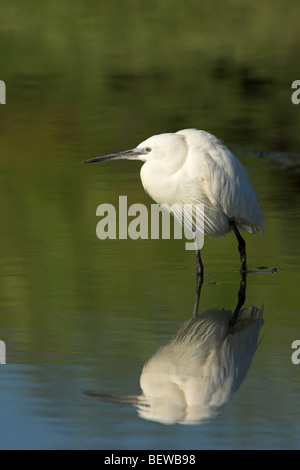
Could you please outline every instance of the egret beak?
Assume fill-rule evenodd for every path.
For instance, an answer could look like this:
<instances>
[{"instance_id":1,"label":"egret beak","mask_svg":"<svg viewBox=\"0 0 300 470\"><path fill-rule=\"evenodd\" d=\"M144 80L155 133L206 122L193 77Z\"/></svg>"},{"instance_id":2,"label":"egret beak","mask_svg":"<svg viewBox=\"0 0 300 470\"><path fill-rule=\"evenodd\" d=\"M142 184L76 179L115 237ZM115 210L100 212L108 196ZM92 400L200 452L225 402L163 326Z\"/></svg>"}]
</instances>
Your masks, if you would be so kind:
<instances>
[{"instance_id":1,"label":"egret beak","mask_svg":"<svg viewBox=\"0 0 300 470\"><path fill-rule=\"evenodd\" d=\"M87 163L102 162L107 160L120 159L125 159L134 160L138 159L139 156L145 154L144 150L139 148L135 148L133 149L132 149L115 153L92 158L82 162L83 163Z\"/></svg>"}]
</instances>

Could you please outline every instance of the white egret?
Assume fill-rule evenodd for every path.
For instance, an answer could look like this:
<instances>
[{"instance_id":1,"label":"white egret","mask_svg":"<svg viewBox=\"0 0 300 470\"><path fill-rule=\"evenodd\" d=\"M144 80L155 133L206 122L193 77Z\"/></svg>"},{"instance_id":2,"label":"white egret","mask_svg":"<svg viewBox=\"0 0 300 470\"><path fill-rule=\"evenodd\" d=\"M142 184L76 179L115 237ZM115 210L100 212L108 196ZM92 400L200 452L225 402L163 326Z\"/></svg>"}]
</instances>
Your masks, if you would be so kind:
<instances>
[{"instance_id":1,"label":"white egret","mask_svg":"<svg viewBox=\"0 0 300 470\"><path fill-rule=\"evenodd\" d=\"M166 133L152 136L132 149L89 159L83 163L99 162L114 159L122 159L139 160L144 162L140 174L142 183L145 190L156 202L170 207L175 205L183 210L184 204L204 204L204 234L213 237L224 235L233 230L237 238L241 264L241 271L246 271L246 244L239 231L244 230L250 233L263 232L263 224L264 217L259 207L256 195L245 168L231 151L219 140L214 136L202 130L192 129L187 129L172 133ZM203 276L203 266L199 249L196 248L197 260L197 274ZM177 214L182 221L183 214Z\"/></svg>"}]
</instances>

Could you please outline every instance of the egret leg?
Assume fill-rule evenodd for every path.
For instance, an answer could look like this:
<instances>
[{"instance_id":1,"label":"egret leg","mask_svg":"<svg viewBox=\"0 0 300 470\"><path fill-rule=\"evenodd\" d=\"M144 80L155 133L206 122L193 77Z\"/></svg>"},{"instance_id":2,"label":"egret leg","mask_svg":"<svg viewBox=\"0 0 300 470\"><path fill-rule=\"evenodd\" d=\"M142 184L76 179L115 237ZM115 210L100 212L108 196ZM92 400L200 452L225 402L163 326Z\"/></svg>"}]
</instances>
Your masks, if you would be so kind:
<instances>
[{"instance_id":1,"label":"egret leg","mask_svg":"<svg viewBox=\"0 0 300 470\"><path fill-rule=\"evenodd\" d=\"M197 235L198 234L194 233L194 238L196 254L196 274L198 275L202 275L202 277L204 273L204 269L201 257Z\"/></svg>"},{"instance_id":2,"label":"egret leg","mask_svg":"<svg viewBox=\"0 0 300 470\"><path fill-rule=\"evenodd\" d=\"M202 285L203 283L203 276L204 270L199 247L197 235L195 232L194 236L196 255L196 294L193 312L193 317L196 317L198 312L199 303Z\"/></svg>"},{"instance_id":3,"label":"egret leg","mask_svg":"<svg viewBox=\"0 0 300 470\"><path fill-rule=\"evenodd\" d=\"M230 325L233 326L237 320L238 316L239 313L241 309L245 302L246 296L246 271L241 271L240 288L239 287L238 298L238 302L234 312L233 315Z\"/></svg>"},{"instance_id":4,"label":"egret leg","mask_svg":"<svg viewBox=\"0 0 300 470\"><path fill-rule=\"evenodd\" d=\"M231 221L231 224L234 232L238 241L238 248L240 255L241 268L241 272L246 271L247 271L246 254L246 245L245 241L238 230L234 221Z\"/></svg>"}]
</instances>

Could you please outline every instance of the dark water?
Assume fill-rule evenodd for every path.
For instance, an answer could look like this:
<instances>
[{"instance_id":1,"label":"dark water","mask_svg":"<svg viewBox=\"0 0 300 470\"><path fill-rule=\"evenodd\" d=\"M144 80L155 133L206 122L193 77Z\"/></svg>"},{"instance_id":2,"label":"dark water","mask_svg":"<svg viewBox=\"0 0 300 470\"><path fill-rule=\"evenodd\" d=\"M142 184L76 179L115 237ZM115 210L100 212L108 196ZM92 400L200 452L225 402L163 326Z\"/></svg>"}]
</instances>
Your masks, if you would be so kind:
<instances>
[{"instance_id":1,"label":"dark water","mask_svg":"<svg viewBox=\"0 0 300 470\"><path fill-rule=\"evenodd\" d=\"M299 146L300 107L291 102L291 83L300 77L299 64L295 57L299 49L298 2L293 2L288 12L283 2L246 3L245 7L221 6L217 20L211 4L189 1L170 9L164 1L138 7L133 1L125 4L115 1L106 6L79 2L73 10L67 2L54 2L30 8L31 2L3 4L1 15L5 20L0 27L1 68L0 77L7 84L6 104L0 107L1 166L0 185L1 224L0 237L0 340L6 344L6 365L0 365L0 449L224 449L299 448L299 367L292 362L292 342L300 339L299 312L300 247ZM233 149L248 170L265 213L264 237L245 234L248 253L247 295L244 307L257 307L263 318L248 343L244 339L235 360L248 366L215 414L191 425L173 414L169 424L143 418L135 405L141 393L139 382L144 364L191 319L195 295L194 252L185 250L183 240L99 240L96 236L96 207L103 202L117 205L119 195L127 195L129 205L138 202L150 207L151 199L145 194L139 179L139 162L113 162L100 165L81 165L81 161L92 156L133 147L152 134L196 126L214 133ZM205 274L199 309L200 313L215 309L235 310L240 282L239 259L233 234L219 239L205 239L203 251ZM278 38L277 23L285 34ZM259 348L252 347L258 337Z\"/></svg>"}]
</instances>

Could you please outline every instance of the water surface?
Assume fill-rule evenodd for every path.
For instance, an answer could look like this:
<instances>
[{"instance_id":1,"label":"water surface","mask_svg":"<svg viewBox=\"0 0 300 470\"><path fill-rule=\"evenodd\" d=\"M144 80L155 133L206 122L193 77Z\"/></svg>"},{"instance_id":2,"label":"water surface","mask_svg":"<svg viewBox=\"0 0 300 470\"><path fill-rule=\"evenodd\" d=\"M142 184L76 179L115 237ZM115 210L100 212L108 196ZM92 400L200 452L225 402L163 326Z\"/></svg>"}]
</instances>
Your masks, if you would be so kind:
<instances>
[{"instance_id":1,"label":"water surface","mask_svg":"<svg viewBox=\"0 0 300 470\"><path fill-rule=\"evenodd\" d=\"M190 0L171 17L160 1L151 8L121 7L120 1L89 10L82 1L74 11L63 1L59 9L39 5L32 16L22 5L1 6L4 23L0 28L2 64L1 77L7 85L7 104L1 106L1 157L0 200L2 219L0 234L0 339L6 343L6 365L1 365L0 410L1 422L0 449L299 449L299 365L292 364L292 341L300 339L298 290L300 269L299 124L300 109L291 102L291 83L300 76L295 54L299 50L298 3L288 11L280 2L244 7L231 7L216 18L209 3L201 9L201 23ZM102 165L82 165L80 161L100 154L131 148L152 134L190 127L201 128L214 133L237 153L249 172L266 216L264 237L246 234L249 269L245 307L263 308L263 323L259 335L259 344L240 387L214 417L195 424L164 424L142 418L135 407L107 397L141 395L139 382L143 367L162 345L166 345L192 315L195 293L194 252L185 250L183 240L99 240L96 236L96 207L103 202L117 205L119 195L127 195L129 204L138 202L150 207L152 201L144 192L139 179L140 162L108 162ZM239 262L235 237L230 235L217 239L205 239L203 254L205 275L198 311L235 308L240 281ZM277 39L278 23L286 34ZM86 395L88 389L101 397Z\"/></svg>"}]
</instances>

